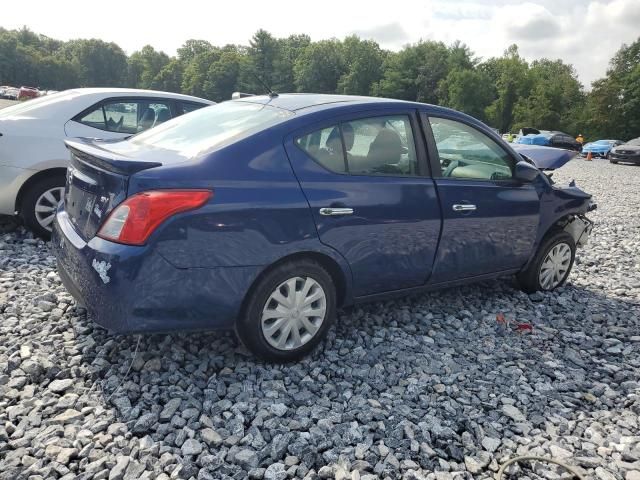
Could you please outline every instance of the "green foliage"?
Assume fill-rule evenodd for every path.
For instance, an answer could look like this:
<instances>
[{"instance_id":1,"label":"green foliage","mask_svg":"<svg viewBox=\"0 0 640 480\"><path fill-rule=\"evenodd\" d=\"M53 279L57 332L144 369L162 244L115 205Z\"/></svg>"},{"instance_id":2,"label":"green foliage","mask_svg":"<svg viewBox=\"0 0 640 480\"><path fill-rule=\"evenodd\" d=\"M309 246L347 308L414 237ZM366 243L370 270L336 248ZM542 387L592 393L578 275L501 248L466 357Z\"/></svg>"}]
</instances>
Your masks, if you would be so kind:
<instances>
[{"instance_id":1,"label":"green foliage","mask_svg":"<svg viewBox=\"0 0 640 480\"><path fill-rule=\"evenodd\" d=\"M301 53L297 59L294 66L294 80L297 91L302 92L329 93L335 93L340 79L346 70L342 49L342 44L337 39L320 41L309 44Z\"/></svg>"},{"instance_id":2,"label":"green foliage","mask_svg":"<svg viewBox=\"0 0 640 480\"><path fill-rule=\"evenodd\" d=\"M640 136L640 37L630 45L623 45L610 62L610 66L606 77L594 83L581 116L586 134L590 137L621 139L625 140Z\"/></svg>"},{"instance_id":3,"label":"green foliage","mask_svg":"<svg viewBox=\"0 0 640 480\"><path fill-rule=\"evenodd\" d=\"M125 75L127 71L127 56L121 48L113 42L109 43L96 39L80 39L66 42L60 50L61 57L74 64L78 74L78 87L120 87L125 85L126 81Z\"/></svg>"},{"instance_id":4,"label":"green foliage","mask_svg":"<svg viewBox=\"0 0 640 480\"><path fill-rule=\"evenodd\" d=\"M139 51L134 52L128 59L128 69L127 84L132 87L146 89L150 89L157 88L157 77L165 66L169 64L170 58L163 52L157 52L151 45L146 45Z\"/></svg>"},{"instance_id":5,"label":"green foliage","mask_svg":"<svg viewBox=\"0 0 640 480\"><path fill-rule=\"evenodd\" d=\"M495 99L486 109L486 116L489 123L503 133L513 128L514 109L517 102L520 98L528 94L531 88L530 80L528 76L528 64L519 54L517 45L511 45L505 52L503 57L490 59L481 67L486 73L496 87L497 95Z\"/></svg>"},{"instance_id":6,"label":"green foliage","mask_svg":"<svg viewBox=\"0 0 640 480\"><path fill-rule=\"evenodd\" d=\"M384 58L384 53L376 42L369 40L362 40L355 36L350 36L343 41L342 52L343 60L346 67L346 72L339 78L337 89L338 93L357 95L367 95L371 94L372 86L381 79L382 71L382 66Z\"/></svg>"},{"instance_id":7,"label":"green foliage","mask_svg":"<svg viewBox=\"0 0 640 480\"><path fill-rule=\"evenodd\" d=\"M487 105L491 104L496 96L495 88L489 76L484 71L477 69L453 69L440 84L439 90L442 94L444 105L466 113L481 120L485 121L485 112Z\"/></svg>"},{"instance_id":8,"label":"green foliage","mask_svg":"<svg viewBox=\"0 0 640 480\"><path fill-rule=\"evenodd\" d=\"M591 92L585 93L573 67L559 60L539 59L530 64L521 57L516 44L507 48L502 56L480 62L468 46L456 41L450 45L434 41L421 41L394 52L383 50L375 41L362 39L354 35L341 40L333 39L314 42L305 34L279 38L264 30L258 30L249 41L248 46L228 45L220 47L199 39L188 39L172 57L148 45L128 56L116 44L94 39L62 42L33 32L28 29L10 30L0 28L0 84L37 86L41 88L58 90L86 86L122 86L180 92L222 101L230 98L232 92L265 93L265 85L277 92L313 92L379 96L444 105L467 113L504 132L516 130L524 126L586 134L589 139L608 137L625 139L640 136L640 39L628 46L624 45L612 59L606 77L593 83Z\"/></svg>"},{"instance_id":9,"label":"green foliage","mask_svg":"<svg viewBox=\"0 0 640 480\"><path fill-rule=\"evenodd\" d=\"M552 61L547 59L542 59L533 62L527 74L527 81L531 86L527 96L522 95L514 107L515 129L535 125L544 125L547 130L575 130L575 125L572 114L584 101L582 87L572 66L564 64L561 60Z\"/></svg>"}]
</instances>

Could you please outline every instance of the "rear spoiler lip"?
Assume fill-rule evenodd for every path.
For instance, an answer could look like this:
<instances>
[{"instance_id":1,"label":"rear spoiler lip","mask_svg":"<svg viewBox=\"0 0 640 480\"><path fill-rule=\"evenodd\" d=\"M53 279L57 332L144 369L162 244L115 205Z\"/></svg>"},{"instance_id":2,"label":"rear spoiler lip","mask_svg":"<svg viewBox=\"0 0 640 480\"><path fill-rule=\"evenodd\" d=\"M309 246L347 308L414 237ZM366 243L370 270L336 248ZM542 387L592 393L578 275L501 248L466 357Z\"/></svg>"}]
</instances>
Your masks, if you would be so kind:
<instances>
[{"instance_id":1,"label":"rear spoiler lip","mask_svg":"<svg viewBox=\"0 0 640 480\"><path fill-rule=\"evenodd\" d=\"M512 149L531 160L538 169L543 170L554 170L561 167L579 154L575 151L543 146L523 144L510 144Z\"/></svg>"},{"instance_id":2,"label":"rear spoiler lip","mask_svg":"<svg viewBox=\"0 0 640 480\"><path fill-rule=\"evenodd\" d=\"M74 138L76 139L64 141L67 149L80 160L91 165L106 171L128 176L143 170L162 166L162 163L156 162L131 159L102 147L93 139L85 138Z\"/></svg>"}]
</instances>

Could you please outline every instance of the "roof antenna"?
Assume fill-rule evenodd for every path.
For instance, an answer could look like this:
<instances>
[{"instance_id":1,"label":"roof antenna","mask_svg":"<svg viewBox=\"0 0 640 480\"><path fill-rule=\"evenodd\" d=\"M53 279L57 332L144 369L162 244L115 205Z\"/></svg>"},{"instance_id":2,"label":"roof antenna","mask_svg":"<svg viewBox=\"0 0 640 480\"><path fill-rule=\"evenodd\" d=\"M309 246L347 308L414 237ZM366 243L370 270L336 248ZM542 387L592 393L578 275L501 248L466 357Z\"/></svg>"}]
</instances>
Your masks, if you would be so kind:
<instances>
[{"instance_id":1,"label":"roof antenna","mask_svg":"<svg viewBox=\"0 0 640 480\"><path fill-rule=\"evenodd\" d=\"M270 87L261 79L259 75L255 74L254 75L255 77L258 81L267 91L270 98L274 98L278 97L278 93L272 91Z\"/></svg>"}]
</instances>

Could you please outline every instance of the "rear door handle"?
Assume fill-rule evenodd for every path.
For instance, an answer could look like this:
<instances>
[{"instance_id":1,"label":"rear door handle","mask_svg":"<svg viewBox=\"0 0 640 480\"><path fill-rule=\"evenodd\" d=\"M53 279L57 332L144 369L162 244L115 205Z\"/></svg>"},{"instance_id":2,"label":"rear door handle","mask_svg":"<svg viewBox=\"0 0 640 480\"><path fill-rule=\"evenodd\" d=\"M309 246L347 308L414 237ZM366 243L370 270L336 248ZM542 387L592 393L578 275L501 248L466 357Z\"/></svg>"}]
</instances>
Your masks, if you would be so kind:
<instances>
[{"instance_id":1,"label":"rear door handle","mask_svg":"<svg viewBox=\"0 0 640 480\"><path fill-rule=\"evenodd\" d=\"M477 209L476 205L468 204L454 204L452 207L453 211L457 212L474 211Z\"/></svg>"},{"instance_id":2,"label":"rear door handle","mask_svg":"<svg viewBox=\"0 0 640 480\"><path fill-rule=\"evenodd\" d=\"M354 213L354 211L352 208L332 207L324 207L319 210L320 215L325 216L337 216L350 215Z\"/></svg>"}]
</instances>

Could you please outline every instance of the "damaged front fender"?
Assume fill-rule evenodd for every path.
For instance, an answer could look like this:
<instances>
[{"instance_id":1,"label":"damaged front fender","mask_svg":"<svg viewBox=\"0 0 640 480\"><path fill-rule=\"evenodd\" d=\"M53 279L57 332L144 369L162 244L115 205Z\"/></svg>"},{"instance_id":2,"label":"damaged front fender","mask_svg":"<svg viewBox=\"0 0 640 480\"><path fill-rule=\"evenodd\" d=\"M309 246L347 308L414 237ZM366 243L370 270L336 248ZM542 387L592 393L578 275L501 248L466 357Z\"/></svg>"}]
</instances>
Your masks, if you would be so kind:
<instances>
[{"instance_id":1,"label":"damaged front fender","mask_svg":"<svg viewBox=\"0 0 640 480\"><path fill-rule=\"evenodd\" d=\"M593 222L584 215L578 215L569 217L564 226L564 230L572 236L575 242L576 246L583 246L587 244L590 235L593 228Z\"/></svg>"}]
</instances>

